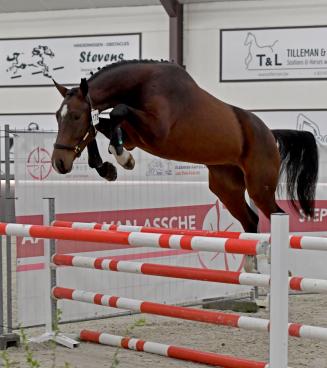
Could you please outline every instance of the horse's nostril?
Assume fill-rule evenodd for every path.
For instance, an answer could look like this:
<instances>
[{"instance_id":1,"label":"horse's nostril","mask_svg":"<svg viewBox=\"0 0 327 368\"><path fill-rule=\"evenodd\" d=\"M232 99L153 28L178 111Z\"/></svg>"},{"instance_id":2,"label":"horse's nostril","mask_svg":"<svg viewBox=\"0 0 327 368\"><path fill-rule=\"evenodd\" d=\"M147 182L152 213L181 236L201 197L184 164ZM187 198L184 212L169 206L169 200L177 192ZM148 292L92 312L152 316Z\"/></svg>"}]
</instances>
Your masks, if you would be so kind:
<instances>
[{"instance_id":1,"label":"horse's nostril","mask_svg":"<svg viewBox=\"0 0 327 368\"><path fill-rule=\"evenodd\" d=\"M57 167L60 173L66 173L65 164L64 166L64 161L61 159L60 158L57 162Z\"/></svg>"},{"instance_id":2,"label":"horse's nostril","mask_svg":"<svg viewBox=\"0 0 327 368\"><path fill-rule=\"evenodd\" d=\"M59 168L62 172L64 169L64 164L63 160L60 159L59 162Z\"/></svg>"}]
</instances>

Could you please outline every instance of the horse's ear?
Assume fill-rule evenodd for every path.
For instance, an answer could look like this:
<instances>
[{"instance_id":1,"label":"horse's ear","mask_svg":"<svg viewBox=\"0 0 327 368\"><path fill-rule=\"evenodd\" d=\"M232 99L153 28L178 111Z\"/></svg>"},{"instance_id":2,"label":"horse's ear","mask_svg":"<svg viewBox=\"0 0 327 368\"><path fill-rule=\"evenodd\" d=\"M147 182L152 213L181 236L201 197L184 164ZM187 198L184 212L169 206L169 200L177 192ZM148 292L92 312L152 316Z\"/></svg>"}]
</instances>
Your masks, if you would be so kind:
<instances>
[{"instance_id":1,"label":"horse's ear","mask_svg":"<svg viewBox=\"0 0 327 368\"><path fill-rule=\"evenodd\" d=\"M62 85L57 83L54 79L52 79L57 89L63 97L65 97L68 90L67 88Z\"/></svg>"},{"instance_id":2,"label":"horse's ear","mask_svg":"<svg viewBox=\"0 0 327 368\"><path fill-rule=\"evenodd\" d=\"M81 81L80 85L80 89L84 97L86 97L88 93L88 84L86 78L82 78Z\"/></svg>"}]
</instances>

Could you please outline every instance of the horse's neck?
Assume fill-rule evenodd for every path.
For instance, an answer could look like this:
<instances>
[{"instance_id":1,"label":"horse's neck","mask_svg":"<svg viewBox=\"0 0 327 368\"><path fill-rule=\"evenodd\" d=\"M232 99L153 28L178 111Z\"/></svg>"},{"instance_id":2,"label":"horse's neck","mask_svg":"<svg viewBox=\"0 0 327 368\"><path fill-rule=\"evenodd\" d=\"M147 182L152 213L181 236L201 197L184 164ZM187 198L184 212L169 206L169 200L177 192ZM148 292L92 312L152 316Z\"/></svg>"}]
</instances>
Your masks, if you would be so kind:
<instances>
[{"instance_id":1,"label":"horse's neck","mask_svg":"<svg viewBox=\"0 0 327 368\"><path fill-rule=\"evenodd\" d=\"M89 82L89 91L92 101L97 108L102 111L111 108L120 103L123 103L122 98L126 93L130 95L139 83L142 77L143 73L139 71L133 71L133 75L132 75L122 67L104 72Z\"/></svg>"}]
</instances>

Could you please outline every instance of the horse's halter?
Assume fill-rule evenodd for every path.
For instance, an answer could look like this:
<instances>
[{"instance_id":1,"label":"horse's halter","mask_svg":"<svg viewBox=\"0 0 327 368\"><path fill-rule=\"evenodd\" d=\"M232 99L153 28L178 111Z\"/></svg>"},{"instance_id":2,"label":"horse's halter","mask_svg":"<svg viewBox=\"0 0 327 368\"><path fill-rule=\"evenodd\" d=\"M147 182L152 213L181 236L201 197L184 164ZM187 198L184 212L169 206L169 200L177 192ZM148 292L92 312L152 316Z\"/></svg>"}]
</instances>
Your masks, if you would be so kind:
<instances>
[{"instance_id":1,"label":"horse's halter","mask_svg":"<svg viewBox=\"0 0 327 368\"><path fill-rule=\"evenodd\" d=\"M97 133L97 130L94 125L99 123L99 111L93 107L91 99L89 95L90 94L87 94L86 99L87 99L90 106L91 112L91 118L90 125L88 130L80 142L76 145L66 145L55 143L54 146L55 149L61 149L73 151L76 155L76 157L80 157L80 156L82 152L89 143L95 138Z\"/></svg>"}]
</instances>

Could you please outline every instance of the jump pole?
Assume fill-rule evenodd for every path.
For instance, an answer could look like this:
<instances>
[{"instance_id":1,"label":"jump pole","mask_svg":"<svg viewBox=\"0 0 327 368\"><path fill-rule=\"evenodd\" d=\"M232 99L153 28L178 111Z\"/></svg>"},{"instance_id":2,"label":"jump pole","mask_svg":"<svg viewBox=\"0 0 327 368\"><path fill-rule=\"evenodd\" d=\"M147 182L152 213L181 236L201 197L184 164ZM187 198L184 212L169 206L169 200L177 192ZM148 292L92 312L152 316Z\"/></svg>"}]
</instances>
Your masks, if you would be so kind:
<instances>
[{"instance_id":1,"label":"jump pole","mask_svg":"<svg viewBox=\"0 0 327 368\"><path fill-rule=\"evenodd\" d=\"M266 241L270 242L270 233L250 233L217 231L199 230L194 230L170 228L159 228L142 226L126 225L104 224L97 223L73 222L57 220L51 224L55 227L65 227L77 229L90 229L108 231L131 232L154 233L195 236L214 237L223 238L246 239ZM316 250L327 251L327 238L307 236L289 235L290 248L297 249Z\"/></svg>"},{"instance_id":2,"label":"jump pole","mask_svg":"<svg viewBox=\"0 0 327 368\"><path fill-rule=\"evenodd\" d=\"M146 352L172 358L200 363L225 368L267 368L270 366L267 363L263 362L237 358L230 356L196 350L188 348L146 341L139 339L119 336L101 332L88 330L82 330L79 335L81 341L92 342L105 345L138 351Z\"/></svg>"},{"instance_id":3,"label":"jump pole","mask_svg":"<svg viewBox=\"0 0 327 368\"><path fill-rule=\"evenodd\" d=\"M190 250L197 251L205 251L252 255L265 254L269 243L257 240L233 239L183 235L142 233L134 232L102 231L85 229L57 228L52 226L32 225L5 223L0 223L0 235L8 235L48 239L76 240L81 241L104 243L128 245L132 247L153 247Z\"/></svg>"},{"instance_id":4,"label":"jump pole","mask_svg":"<svg viewBox=\"0 0 327 368\"><path fill-rule=\"evenodd\" d=\"M163 304L134 299L102 294L93 292L56 286L52 290L53 297L57 299L73 300L81 302L128 310L133 312L146 313L206 323L255 331L269 332L270 320L259 318L249 317L231 313L226 313L215 311L210 311L185 307ZM291 323L288 326L288 335L295 337L317 339L327 341L327 328Z\"/></svg>"},{"instance_id":5,"label":"jump pole","mask_svg":"<svg viewBox=\"0 0 327 368\"><path fill-rule=\"evenodd\" d=\"M105 257L94 258L94 257L77 256L61 254L54 254L52 257L52 264L58 266L68 266L72 267L94 269L106 271L141 274L155 276L193 280L233 284L249 286L253 286L270 288L270 276L271 275L210 269L203 269L192 267L188 267L164 265L152 263L135 262L112 259ZM288 278L288 284L290 289L296 291L319 293L327 293L327 280L304 278L300 276L293 276Z\"/></svg>"},{"instance_id":6,"label":"jump pole","mask_svg":"<svg viewBox=\"0 0 327 368\"><path fill-rule=\"evenodd\" d=\"M269 368L287 368L288 364L288 260L289 226L289 216L286 214L277 213L271 215L271 271L270 294L270 337L269 360Z\"/></svg>"},{"instance_id":7,"label":"jump pole","mask_svg":"<svg viewBox=\"0 0 327 368\"><path fill-rule=\"evenodd\" d=\"M64 221L60 220L56 220L52 222L52 226L57 227L65 227L79 229L90 229L108 231L108 230L113 231L129 232L158 233L164 234L187 235L195 236L216 237L223 237L233 238L237 239L242 238L242 234L246 234L249 236L253 235L252 239L256 239L255 238L257 234L236 232L213 231L207 230L195 230L172 228L153 227L132 225L103 224L94 222L93 223ZM265 237L260 237L260 240L268 240L271 234L266 234L266 239L262 239ZM246 236L243 238L247 238Z\"/></svg>"}]
</instances>

